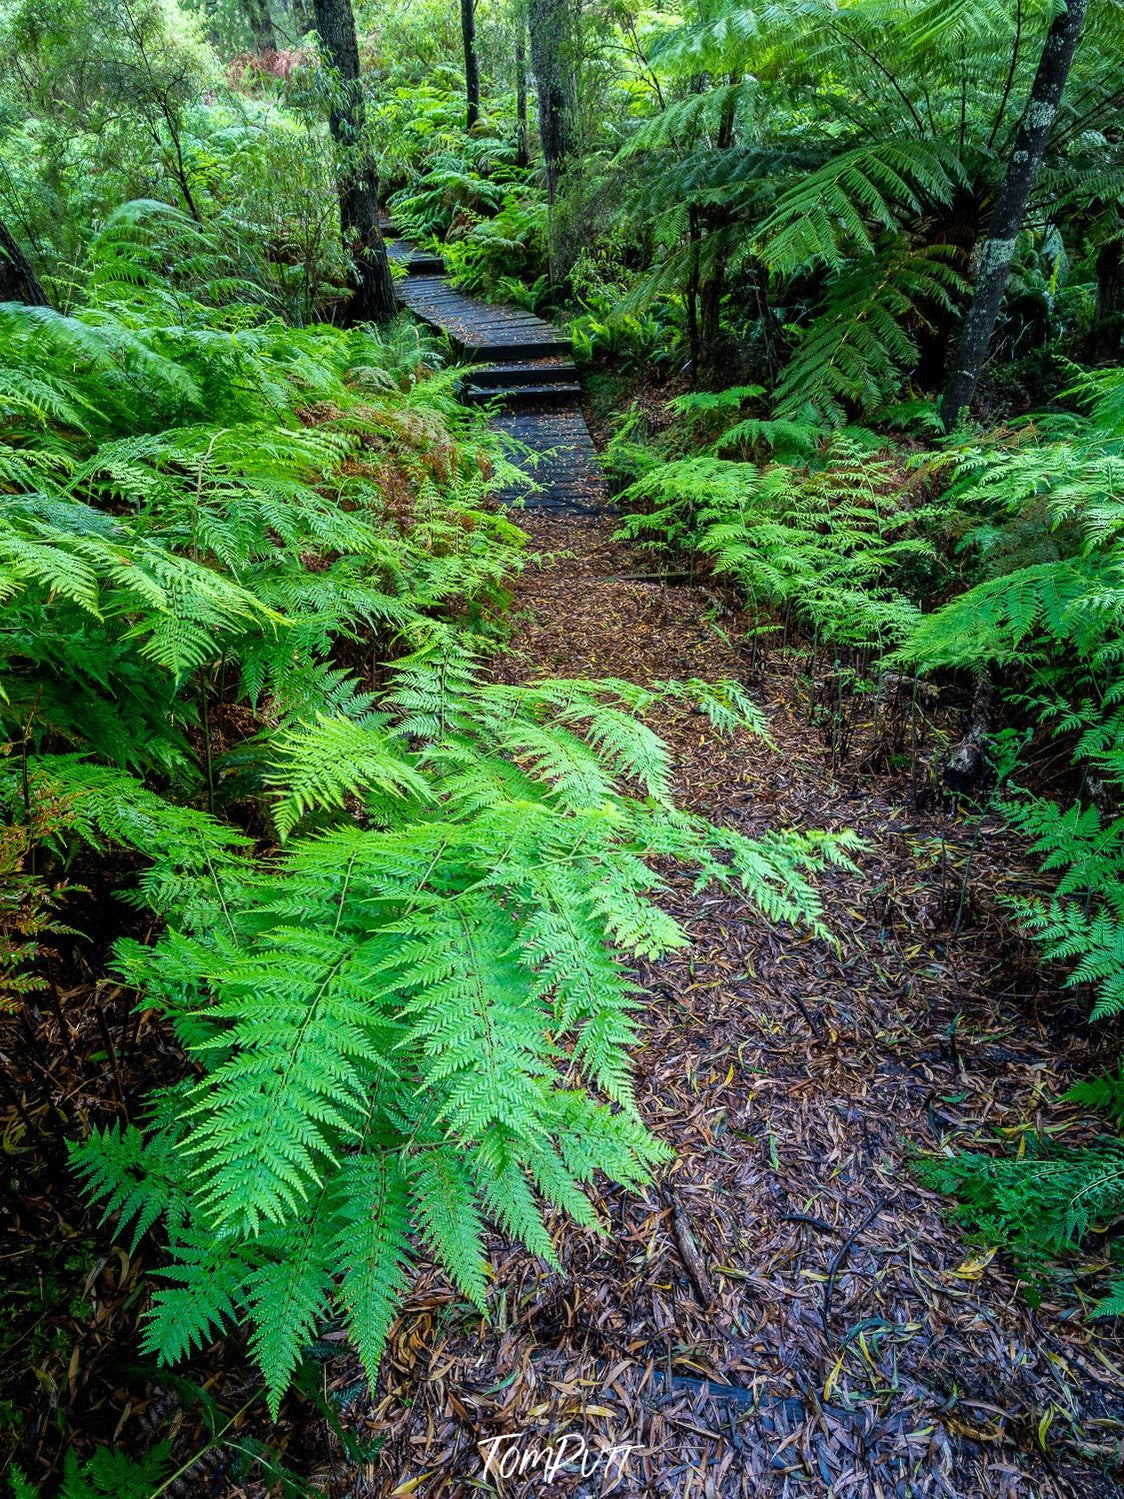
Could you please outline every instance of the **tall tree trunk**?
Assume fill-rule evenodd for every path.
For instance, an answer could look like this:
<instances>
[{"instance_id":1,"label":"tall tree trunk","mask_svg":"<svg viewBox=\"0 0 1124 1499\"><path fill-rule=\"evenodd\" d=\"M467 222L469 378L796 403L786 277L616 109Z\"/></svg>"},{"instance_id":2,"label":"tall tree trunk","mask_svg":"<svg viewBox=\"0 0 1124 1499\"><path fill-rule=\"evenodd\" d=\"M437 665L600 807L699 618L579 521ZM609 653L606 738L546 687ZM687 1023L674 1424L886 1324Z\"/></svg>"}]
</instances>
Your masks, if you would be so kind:
<instances>
[{"instance_id":1,"label":"tall tree trunk","mask_svg":"<svg viewBox=\"0 0 1124 1499\"><path fill-rule=\"evenodd\" d=\"M363 146L362 138L365 116L360 77L358 47L351 0L315 0L316 25L326 57L338 75L338 90L329 109L329 128L340 154L338 187L343 245L353 262L353 292L344 314L349 322L385 322L396 316L397 303L385 245L380 228L378 201L379 183L376 165Z\"/></svg>"},{"instance_id":2,"label":"tall tree trunk","mask_svg":"<svg viewBox=\"0 0 1124 1499\"><path fill-rule=\"evenodd\" d=\"M553 204L573 144L573 61L567 0L531 0L529 10L531 61L537 88L539 124L549 201Z\"/></svg>"},{"instance_id":3,"label":"tall tree trunk","mask_svg":"<svg viewBox=\"0 0 1124 1499\"><path fill-rule=\"evenodd\" d=\"M699 292L699 215L697 207L693 204L688 207L688 226L690 253L685 303L689 355L691 367L691 389L698 389L701 358L698 314Z\"/></svg>"},{"instance_id":4,"label":"tall tree trunk","mask_svg":"<svg viewBox=\"0 0 1124 1499\"><path fill-rule=\"evenodd\" d=\"M699 359L694 374L694 382L702 388L717 389L728 382L729 362L723 358L720 347L721 333L721 312L726 280L726 255L720 252L712 257L705 276L700 271L698 310ZM727 151L733 147L736 110L736 97L733 90L740 81L740 74L734 73L729 78L730 91L723 108L715 141L716 151ZM724 211L711 209L702 213L704 226L712 233L721 229L729 221Z\"/></svg>"},{"instance_id":5,"label":"tall tree trunk","mask_svg":"<svg viewBox=\"0 0 1124 1499\"><path fill-rule=\"evenodd\" d=\"M476 48L475 17L476 0L461 0L461 21L464 52L466 96L466 124L470 131L477 123L480 116L480 89L479 66Z\"/></svg>"},{"instance_id":6,"label":"tall tree trunk","mask_svg":"<svg viewBox=\"0 0 1124 1499\"><path fill-rule=\"evenodd\" d=\"M529 162L529 146L527 92L527 78L525 32L525 21L521 18L517 19L518 32L515 47L517 137L516 150L516 161L518 166L525 168Z\"/></svg>"},{"instance_id":7,"label":"tall tree trunk","mask_svg":"<svg viewBox=\"0 0 1124 1499\"><path fill-rule=\"evenodd\" d=\"M700 282L698 323L699 357L695 383L703 389L718 389L729 382L729 364L721 358L721 310L725 287L726 259L720 256L715 261L709 272Z\"/></svg>"},{"instance_id":8,"label":"tall tree trunk","mask_svg":"<svg viewBox=\"0 0 1124 1499\"><path fill-rule=\"evenodd\" d=\"M562 180L573 161L576 113L576 37L571 10L572 0L530 0L529 18L531 63L536 85L539 125L549 204L549 240L550 280L555 290L564 291L576 252L575 235L557 210Z\"/></svg>"},{"instance_id":9,"label":"tall tree trunk","mask_svg":"<svg viewBox=\"0 0 1124 1499\"><path fill-rule=\"evenodd\" d=\"M251 32L255 52L262 54L277 51L277 38L268 0L242 0L242 7Z\"/></svg>"},{"instance_id":10,"label":"tall tree trunk","mask_svg":"<svg viewBox=\"0 0 1124 1499\"><path fill-rule=\"evenodd\" d=\"M11 234L4 222L0 219L0 302L20 302L30 306L50 306L49 301L37 276L21 247Z\"/></svg>"},{"instance_id":11,"label":"tall tree trunk","mask_svg":"<svg viewBox=\"0 0 1124 1499\"><path fill-rule=\"evenodd\" d=\"M947 429L952 427L971 400L988 350L1005 289L1017 239L1082 30L1088 0L1062 0L1066 5L1052 22L1020 123L1003 183L980 252L974 292L961 337L953 373L942 402L941 415Z\"/></svg>"},{"instance_id":12,"label":"tall tree trunk","mask_svg":"<svg viewBox=\"0 0 1124 1499\"><path fill-rule=\"evenodd\" d=\"M759 260L754 258L749 260L746 267L747 277L754 299L760 325L769 387L773 387L777 383L782 365L782 352L784 344L784 332L776 313L769 300L769 273Z\"/></svg>"},{"instance_id":13,"label":"tall tree trunk","mask_svg":"<svg viewBox=\"0 0 1124 1499\"><path fill-rule=\"evenodd\" d=\"M1124 352L1124 239L1119 234L1101 247L1096 260L1096 301L1091 354L1097 363L1119 363Z\"/></svg>"}]
</instances>

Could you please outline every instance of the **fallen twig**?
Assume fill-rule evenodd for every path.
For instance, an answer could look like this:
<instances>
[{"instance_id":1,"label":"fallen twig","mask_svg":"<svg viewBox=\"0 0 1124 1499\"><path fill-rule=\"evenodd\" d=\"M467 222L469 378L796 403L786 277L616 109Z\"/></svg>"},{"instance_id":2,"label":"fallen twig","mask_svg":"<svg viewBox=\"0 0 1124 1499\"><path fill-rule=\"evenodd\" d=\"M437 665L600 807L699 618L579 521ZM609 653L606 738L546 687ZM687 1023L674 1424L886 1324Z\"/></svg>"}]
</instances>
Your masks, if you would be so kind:
<instances>
[{"instance_id":1,"label":"fallen twig","mask_svg":"<svg viewBox=\"0 0 1124 1499\"><path fill-rule=\"evenodd\" d=\"M664 1194L671 1211L673 1234L678 1250L702 1306L709 1306L713 1299L713 1289L694 1237L688 1215L680 1203Z\"/></svg>"},{"instance_id":2,"label":"fallen twig","mask_svg":"<svg viewBox=\"0 0 1124 1499\"><path fill-rule=\"evenodd\" d=\"M829 1266L821 1317L824 1333L828 1331L832 1303L837 1275L859 1235L881 1212L889 1200L889 1196L882 1196L852 1230L840 1247Z\"/></svg>"}]
</instances>

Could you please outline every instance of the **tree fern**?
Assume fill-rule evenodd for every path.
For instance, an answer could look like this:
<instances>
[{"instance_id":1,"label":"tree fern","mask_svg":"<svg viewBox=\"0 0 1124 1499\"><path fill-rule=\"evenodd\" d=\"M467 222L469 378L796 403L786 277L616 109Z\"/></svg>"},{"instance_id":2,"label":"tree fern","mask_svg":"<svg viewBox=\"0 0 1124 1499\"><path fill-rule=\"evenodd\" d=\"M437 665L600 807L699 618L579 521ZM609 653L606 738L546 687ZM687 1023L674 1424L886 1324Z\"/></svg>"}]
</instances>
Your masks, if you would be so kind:
<instances>
[{"instance_id":1,"label":"tree fern","mask_svg":"<svg viewBox=\"0 0 1124 1499\"><path fill-rule=\"evenodd\" d=\"M948 201L962 173L954 153L935 142L906 138L870 142L839 154L781 196L773 211L758 229L763 259L779 272L791 272L817 264L838 270L855 249L874 255L873 227L893 231L900 227L902 210L918 212L922 198L932 207Z\"/></svg>"},{"instance_id":2,"label":"tree fern","mask_svg":"<svg viewBox=\"0 0 1124 1499\"><path fill-rule=\"evenodd\" d=\"M874 412L888 404L917 360L917 345L910 326L952 311L951 293L965 290L965 280L948 264L948 253L939 249L913 250L895 241L882 254L851 267L829 280L822 307L800 334L799 342L775 389L775 411L780 418L794 419L810 411L841 422L848 408Z\"/></svg>"},{"instance_id":3,"label":"tree fern","mask_svg":"<svg viewBox=\"0 0 1124 1499\"><path fill-rule=\"evenodd\" d=\"M320 714L314 724L295 726L274 738L275 768L266 780L280 792L273 814L279 837L284 841L303 815L313 808L341 808L346 792L380 793L388 801L429 801L431 792L425 778L413 770L399 738L384 731L385 724L367 715L361 722L349 717L331 718Z\"/></svg>"}]
</instances>

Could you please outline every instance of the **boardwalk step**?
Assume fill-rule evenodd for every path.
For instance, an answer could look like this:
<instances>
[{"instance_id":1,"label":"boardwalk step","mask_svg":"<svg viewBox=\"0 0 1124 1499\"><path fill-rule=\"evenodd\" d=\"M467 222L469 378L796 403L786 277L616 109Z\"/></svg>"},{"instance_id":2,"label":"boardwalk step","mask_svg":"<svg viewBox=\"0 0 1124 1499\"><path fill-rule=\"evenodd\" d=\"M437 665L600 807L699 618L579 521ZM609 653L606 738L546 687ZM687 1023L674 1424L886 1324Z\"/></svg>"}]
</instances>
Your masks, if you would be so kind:
<instances>
[{"instance_id":1,"label":"boardwalk step","mask_svg":"<svg viewBox=\"0 0 1124 1499\"><path fill-rule=\"evenodd\" d=\"M444 270L444 261L438 256L418 252L406 258L408 275L425 275L442 274Z\"/></svg>"},{"instance_id":2,"label":"boardwalk step","mask_svg":"<svg viewBox=\"0 0 1124 1499\"><path fill-rule=\"evenodd\" d=\"M569 342L517 338L501 339L493 338L486 342L469 342L446 329L455 345L474 362L488 362L500 360L526 360L542 354L555 355L567 355L572 351Z\"/></svg>"},{"instance_id":3,"label":"boardwalk step","mask_svg":"<svg viewBox=\"0 0 1124 1499\"><path fill-rule=\"evenodd\" d=\"M581 388L577 382L559 382L542 385L527 385L485 386L467 383L462 394L462 400L468 405L482 405L498 400L507 406L522 405L533 403L573 404L580 398Z\"/></svg>"},{"instance_id":4,"label":"boardwalk step","mask_svg":"<svg viewBox=\"0 0 1124 1499\"><path fill-rule=\"evenodd\" d=\"M420 250L410 242L391 238L386 241L388 258L395 263L405 263L408 275L443 276L445 272L445 265L441 256L433 252Z\"/></svg>"},{"instance_id":5,"label":"boardwalk step","mask_svg":"<svg viewBox=\"0 0 1124 1499\"><path fill-rule=\"evenodd\" d=\"M467 378L466 383L483 387L516 386L539 386L576 383L578 371L572 361L560 356L547 359L505 362L476 369Z\"/></svg>"},{"instance_id":6,"label":"boardwalk step","mask_svg":"<svg viewBox=\"0 0 1124 1499\"><path fill-rule=\"evenodd\" d=\"M464 378L463 400L477 404L495 402L498 408L490 418L492 428L510 439L511 463L525 472L533 490L516 483L495 493L498 500L560 515L599 514L607 505L604 475L578 400L580 393L570 340L562 331L523 309L486 303L451 289L435 257L424 257L405 241L396 241L395 259L405 258L411 274L395 283L399 302L425 322L444 333L462 355L478 367Z\"/></svg>"}]
</instances>

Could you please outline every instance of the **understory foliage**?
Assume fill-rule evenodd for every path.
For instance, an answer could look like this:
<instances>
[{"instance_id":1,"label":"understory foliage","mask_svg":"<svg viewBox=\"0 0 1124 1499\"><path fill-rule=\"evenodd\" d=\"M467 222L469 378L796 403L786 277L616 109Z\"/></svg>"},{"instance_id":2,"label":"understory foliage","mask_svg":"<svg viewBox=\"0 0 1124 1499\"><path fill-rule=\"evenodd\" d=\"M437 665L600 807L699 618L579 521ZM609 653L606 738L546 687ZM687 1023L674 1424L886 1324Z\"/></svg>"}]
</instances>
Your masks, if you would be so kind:
<instances>
[{"instance_id":1,"label":"understory foliage","mask_svg":"<svg viewBox=\"0 0 1124 1499\"><path fill-rule=\"evenodd\" d=\"M137 1461L125 1454L101 1447L84 1463L72 1449L66 1452L57 1499L149 1499L159 1491L166 1478L169 1465L169 1446L163 1443ZM30 1483L17 1468L10 1472L12 1499L41 1499L42 1490Z\"/></svg>"},{"instance_id":2,"label":"understory foliage","mask_svg":"<svg viewBox=\"0 0 1124 1499\"><path fill-rule=\"evenodd\" d=\"M470 134L463 128L464 104L460 89L451 83L442 87L440 81L391 91L380 102L372 123L381 158L394 186L387 199L397 233L440 249L453 284L473 295L532 306L546 293L547 241L547 207L536 172L519 163L510 96L496 98Z\"/></svg>"},{"instance_id":3,"label":"understory foliage","mask_svg":"<svg viewBox=\"0 0 1124 1499\"><path fill-rule=\"evenodd\" d=\"M1011 798L1010 815L1057 881L1048 897L1019 903L1019 913L1052 960L1074 963L1069 982L1092 993L1094 1020L1124 1012L1124 929L1119 874L1124 847L1124 822L1114 814L1124 782L1124 679L1120 676L1124 601L1120 580L1124 551L1124 513L1119 496L1124 472L1124 377L1118 372L1082 376L1073 392L1088 414L1044 418L1036 427L1012 431L993 443L956 448L941 459L952 471L947 497L951 509L975 517L960 544L975 555L981 581L920 621L900 651L903 660L927 670L952 667L1003 672L1019 682L1022 705L1052 731L1073 737L1073 759L1083 773L1085 794L1069 808L1023 796Z\"/></svg>"},{"instance_id":4,"label":"understory foliage","mask_svg":"<svg viewBox=\"0 0 1124 1499\"><path fill-rule=\"evenodd\" d=\"M577 239L614 269L621 308L674 307L682 360L695 382L715 388L739 375L768 382L772 416L832 423L883 417L897 401L940 386L985 227L1052 14L1049 5L863 0L844 6L813 0L773 12L725 2L658 18L643 35L643 70L627 93L602 82L606 96L629 101L585 179L571 188ZM1120 8L1093 3L1019 243L996 349L1038 386L1058 351L1091 341L1108 356L1121 345L1116 301L1105 280L1117 263L1122 160L1109 120L1115 105L1099 84L1120 41Z\"/></svg>"},{"instance_id":5,"label":"understory foliage","mask_svg":"<svg viewBox=\"0 0 1124 1499\"><path fill-rule=\"evenodd\" d=\"M829 645L880 654L903 639L917 622L920 611L901 586L933 567L936 555L922 534L924 515L901 505L900 478L880 440L859 429L825 439L814 461L759 463L717 456L758 438L762 424L751 419L728 428L703 454L660 464L626 490L621 500L634 509L621 525L623 534L702 553L718 575L730 580L751 606L795 617L815 638ZM716 403L713 397L684 397L677 403L681 412Z\"/></svg>"},{"instance_id":6,"label":"understory foliage","mask_svg":"<svg viewBox=\"0 0 1124 1499\"><path fill-rule=\"evenodd\" d=\"M90 303L73 317L44 308L0 307L0 474L0 565L6 624L1 645L7 683L0 724L26 747L62 741L120 765L193 775L201 769L189 735L204 733L208 693L236 684L250 705L280 718L333 706L362 712L362 693L333 657L341 643L408 629L444 598L496 599L518 535L504 520L480 513L482 448L453 399L448 375L419 381L428 356L408 326L387 334L289 327L244 302L229 310L216 305L226 288L219 275L204 303L149 272L141 251L123 268L117 218L107 227ZM412 499L400 512L379 478L391 456ZM210 784L227 774L206 745L202 771ZM169 209L176 245L196 232Z\"/></svg>"},{"instance_id":7,"label":"understory foliage","mask_svg":"<svg viewBox=\"0 0 1124 1499\"><path fill-rule=\"evenodd\" d=\"M802 648L863 711L889 681L917 700L923 677L986 689L1032 751L1012 772L989 766L985 812L1002 812L1042 867L1040 889L1008 905L1097 1024L1124 1013L1124 511L1124 178L1117 88L1124 8L1092 0L1018 235L977 407L986 426L945 434L935 412L1054 11L1048 0L796 0L781 11L725 0L660 9L556 3L459 8L429 0L357 5L358 92L326 67L311 5L262 0L10 0L0 6L0 269L23 303L0 303L0 1007L12 1024L49 1002L67 1036L54 970L90 940L73 911L85 899L116 913L110 977L160 1023L180 1081L73 1146L73 1166L114 1230L155 1264L144 1350L169 1363L244 1332L276 1412L321 1324L344 1326L372 1380L415 1264L435 1261L476 1316L490 1308L488 1235L503 1231L550 1267L566 1266L565 1223L596 1230L595 1177L634 1189L668 1156L637 1114L630 1057L644 1030L636 967L688 940L660 903L671 877L741 894L748 920L828 931L815 876L854 848L849 834L735 834L676 806L667 749L650 723L689 710L723 733L765 729L739 683L493 682L488 671L526 539L489 498L517 478L435 349L410 322L343 328L355 258L379 258L374 212L442 257L460 289L552 315L618 406L641 388L606 454L629 539L713 573L753 611L755 636ZM1035 1273L1124 1217L1124 1081L1116 1074L1071 1089L1084 1146L1028 1137L1021 1155L948 1154L920 1170ZM106 1450L62 1473L70 1498L163 1487L160 1452L135 1467ZM1073 762L1066 794L1037 795L1033 749L1055 738ZM459 23L476 18L480 117L469 127ZM38 1133L17 1096L16 1153ZM1098 1307L1124 1312L1124 1277Z\"/></svg>"}]
</instances>

